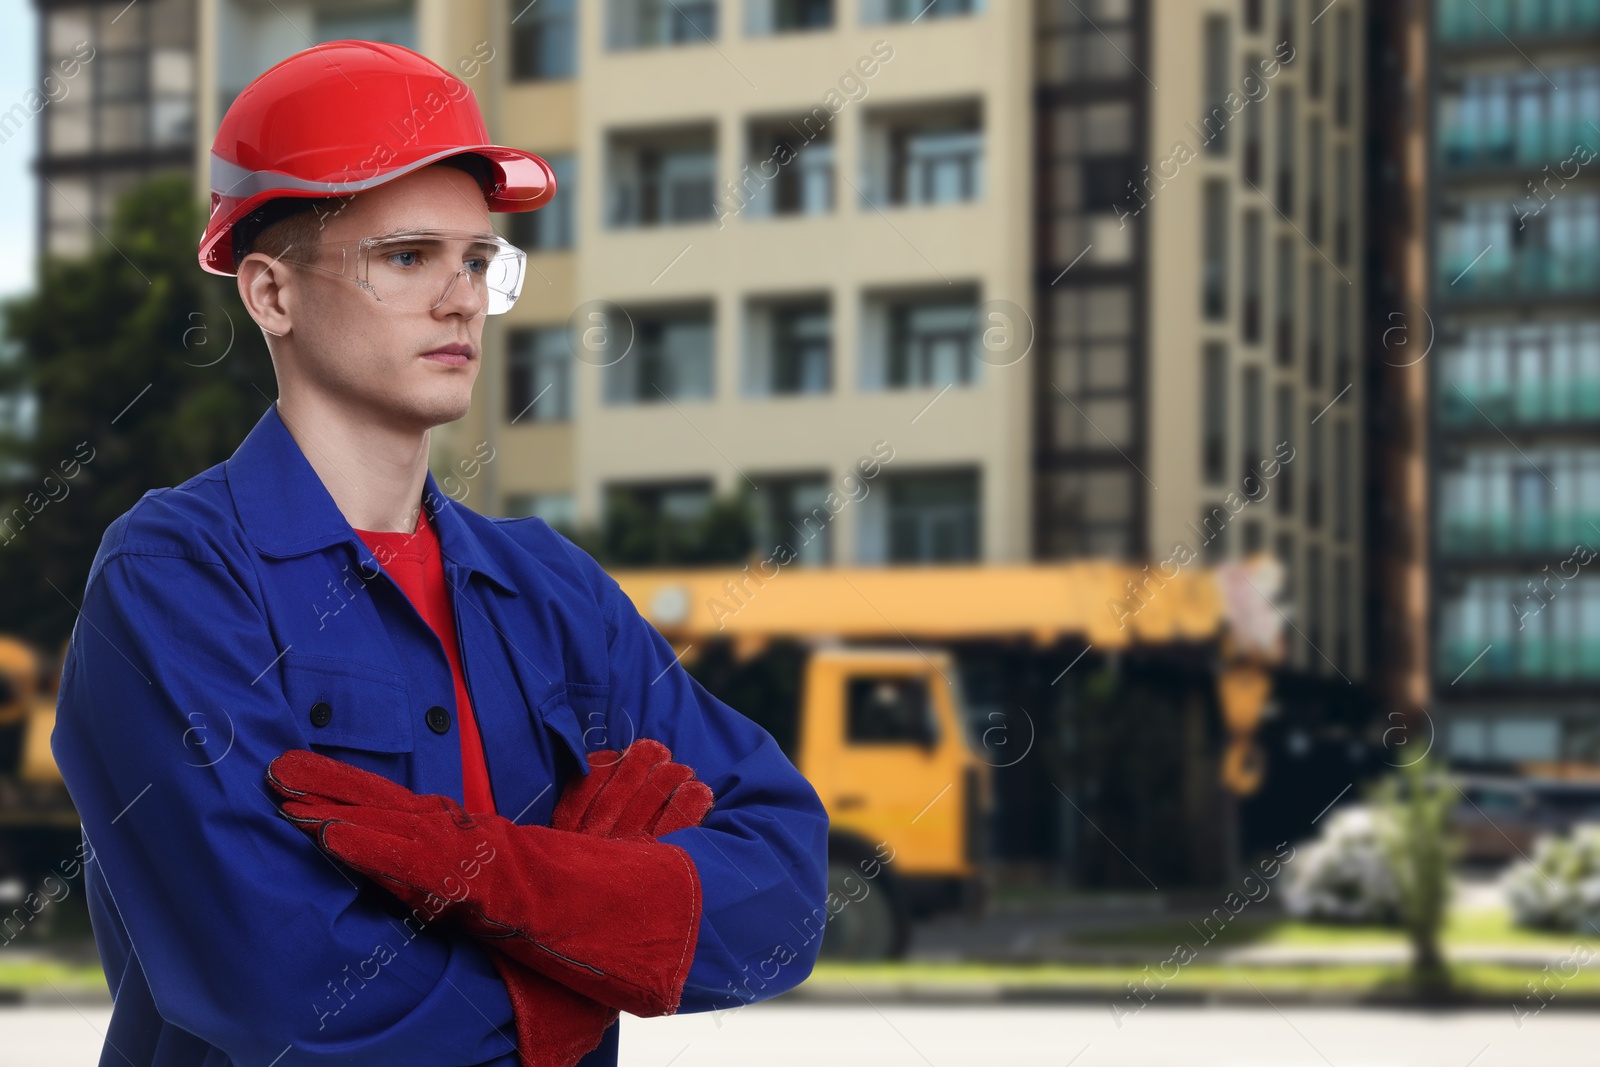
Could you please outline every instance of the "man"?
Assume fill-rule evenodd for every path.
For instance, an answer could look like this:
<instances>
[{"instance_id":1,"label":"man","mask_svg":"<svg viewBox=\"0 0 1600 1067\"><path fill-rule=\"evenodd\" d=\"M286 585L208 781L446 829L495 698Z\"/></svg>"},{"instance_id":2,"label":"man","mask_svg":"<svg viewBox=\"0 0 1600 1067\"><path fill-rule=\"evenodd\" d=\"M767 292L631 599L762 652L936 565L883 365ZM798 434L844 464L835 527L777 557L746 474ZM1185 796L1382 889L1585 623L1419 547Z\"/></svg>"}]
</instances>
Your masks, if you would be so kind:
<instances>
[{"instance_id":1,"label":"man","mask_svg":"<svg viewBox=\"0 0 1600 1067\"><path fill-rule=\"evenodd\" d=\"M484 315L505 311L520 291L523 254L493 235L489 212L538 209L556 193L549 167L533 153L492 145L471 91L435 64L401 47L345 40L299 53L260 76L227 111L212 150L212 215L199 252L206 270L237 274L240 297L267 337L280 393L231 458L176 487L149 491L103 535L63 672L53 751L83 820L90 916L115 1003L101 1064L441 1067L487 1064L616 1063L618 1009L654 1015L741 1005L791 988L811 971L824 922L826 815L815 793L764 731L704 690L598 563L538 519L489 519L442 495L427 465L430 429L466 415L481 361Z\"/></svg>"}]
</instances>

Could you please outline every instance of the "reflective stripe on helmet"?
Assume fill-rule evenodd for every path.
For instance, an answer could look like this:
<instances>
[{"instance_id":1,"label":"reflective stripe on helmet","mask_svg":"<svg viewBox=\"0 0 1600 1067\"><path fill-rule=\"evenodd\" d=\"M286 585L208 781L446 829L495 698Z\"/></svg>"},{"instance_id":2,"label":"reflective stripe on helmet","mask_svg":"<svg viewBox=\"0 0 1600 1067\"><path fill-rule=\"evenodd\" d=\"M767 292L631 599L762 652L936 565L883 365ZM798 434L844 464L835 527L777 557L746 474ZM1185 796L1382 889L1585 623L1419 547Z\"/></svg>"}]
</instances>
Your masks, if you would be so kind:
<instances>
[{"instance_id":1,"label":"reflective stripe on helmet","mask_svg":"<svg viewBox=\"0 0 1600 1067\"><path fill-rule=\"evenodd\" d=\"M271 170L249 170L222 158L213 151L210 156L210 188L213 193L240 198L291 190L330 195L353 194L378 186L405 174L450 156L463 154L474 150L469 146L447 148L410 163L371 177L344 181L318 181L299 178Z\"/></svg>"}]
</instances>

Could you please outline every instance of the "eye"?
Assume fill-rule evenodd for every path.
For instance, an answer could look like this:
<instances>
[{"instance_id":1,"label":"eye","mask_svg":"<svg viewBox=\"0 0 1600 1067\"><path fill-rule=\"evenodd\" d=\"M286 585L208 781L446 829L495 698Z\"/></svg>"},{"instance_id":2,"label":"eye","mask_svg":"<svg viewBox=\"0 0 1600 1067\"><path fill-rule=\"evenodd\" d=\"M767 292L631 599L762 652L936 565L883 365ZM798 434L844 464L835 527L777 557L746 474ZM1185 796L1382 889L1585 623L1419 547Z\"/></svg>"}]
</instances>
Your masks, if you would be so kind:
<instances>
[{"instance_id":1,"label":"eye","mask_svg":"<svg viewBox=\"0 0 1600 1067\"><path fill-rule=\"evenodd\" d=\"M467 267L475 273L480 274L486 273L489 260L485 257L474 257L468 259L466 262Z\"/></svg>"},{"instance_id":2,"label":"eye","mask_svg":"<svg viewBox=\"0 0 1600 1067\"><path fill-rule=\"evenodd\" d=\"M388 253L385 258L389 262L398 267L409 267L416 266L420 259L420 253L415 250L401 250Z\"/></svg>"}]
</instances>

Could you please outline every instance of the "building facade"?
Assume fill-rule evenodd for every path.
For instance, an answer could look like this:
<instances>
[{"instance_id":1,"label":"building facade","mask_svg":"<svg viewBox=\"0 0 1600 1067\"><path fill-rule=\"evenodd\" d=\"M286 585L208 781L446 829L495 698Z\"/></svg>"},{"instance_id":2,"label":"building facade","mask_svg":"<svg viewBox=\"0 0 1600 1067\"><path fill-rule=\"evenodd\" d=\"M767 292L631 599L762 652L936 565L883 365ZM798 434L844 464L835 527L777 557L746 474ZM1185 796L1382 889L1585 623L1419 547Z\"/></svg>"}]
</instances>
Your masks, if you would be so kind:
<instances>
[{"instance_id":1,"label":"building facade","mask_svg":"<svg viewBox=\"0 0 1600 1067\"><path fill-rule=\"evenodd\" d=\"M132 187L159 173L188 171L192 163L195 140L195 91L196 0L149 0L135 5L99 0L35 0L39 18L38 60L42 101L30 120L36 124L38 191L38 248L41 254L74 255L87 251L98 234L106 233L117 197ZM0 143L20 134L29 117L20 104L0 116Z\"/></svg>"},{"instance_id":2,"label":"building facade","mask_svg":"<svg viewBox=\"0 0 1600 1067\"><path fill-rule=\"evenodd\" d=\"M1600 210L1600 5L1591 2L1442 0L1434 8L1431 48L1430 286L1437 343L1429 359L1432 415L1433 688L1450 755L1457 763L1600 773L1600 717L1593 702L1600 671L1600 578L1592 564L1600 550Z\"/></svg>"}]
</instances>

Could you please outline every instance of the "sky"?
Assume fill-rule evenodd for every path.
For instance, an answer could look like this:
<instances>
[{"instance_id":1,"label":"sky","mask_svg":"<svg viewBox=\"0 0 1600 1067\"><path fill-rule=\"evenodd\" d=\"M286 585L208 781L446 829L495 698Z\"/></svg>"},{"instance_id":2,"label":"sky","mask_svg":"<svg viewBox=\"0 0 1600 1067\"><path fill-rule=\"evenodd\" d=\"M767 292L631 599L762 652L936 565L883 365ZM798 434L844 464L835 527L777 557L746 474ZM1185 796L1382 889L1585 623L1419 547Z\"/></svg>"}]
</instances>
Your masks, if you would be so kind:
<instances>
[{"instance_id":1,"label":"sky","mask_svg":"<svg viewBox=\"0 0 1600 1067\"><path fill-rule=\"evenodd\" d=\"M37 194L31 166L37 151L36 117L27 129L0 146L0 252L0 298L32 288ZM23 99L29 87L35 87L39 77L36 53L36 18L31 0L0 0L0 111L6 111Z\"/></svg>"}]
</instances>

